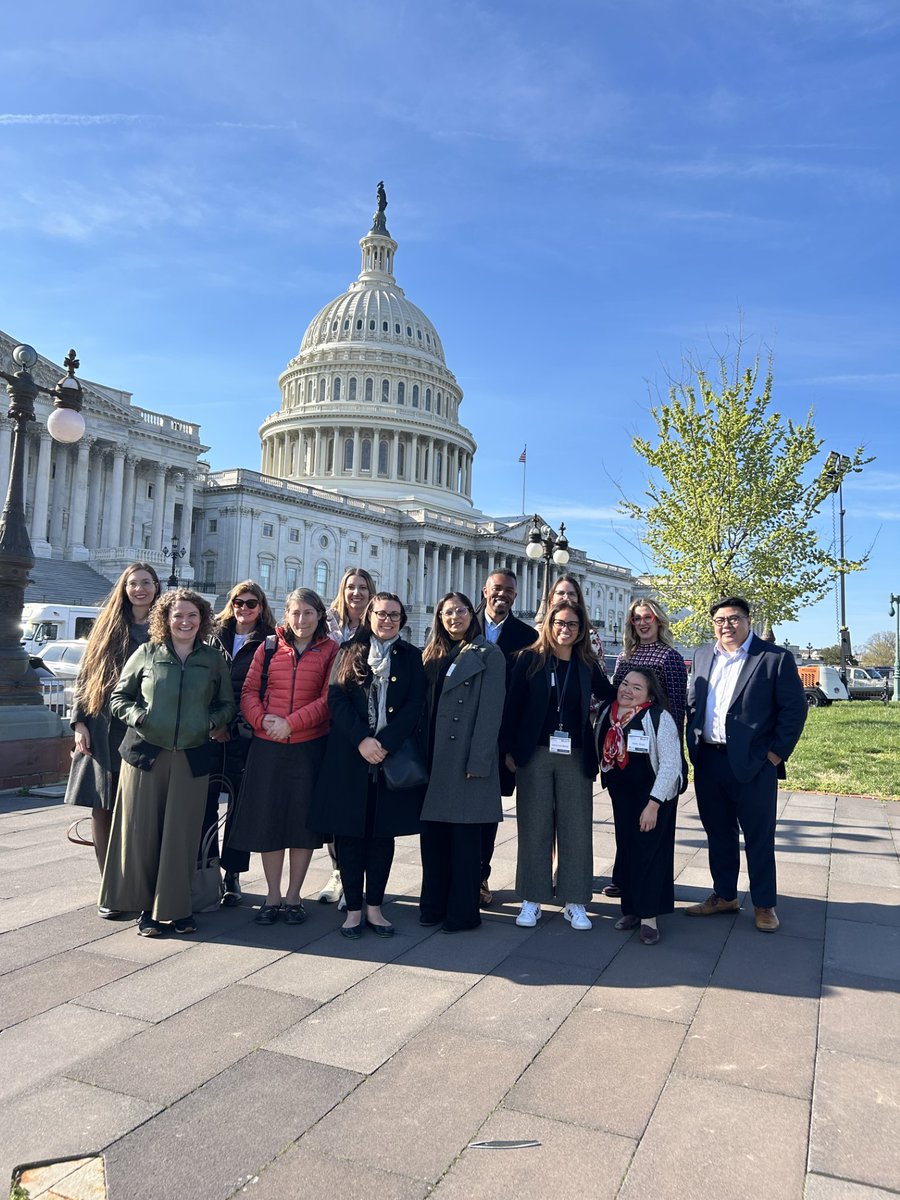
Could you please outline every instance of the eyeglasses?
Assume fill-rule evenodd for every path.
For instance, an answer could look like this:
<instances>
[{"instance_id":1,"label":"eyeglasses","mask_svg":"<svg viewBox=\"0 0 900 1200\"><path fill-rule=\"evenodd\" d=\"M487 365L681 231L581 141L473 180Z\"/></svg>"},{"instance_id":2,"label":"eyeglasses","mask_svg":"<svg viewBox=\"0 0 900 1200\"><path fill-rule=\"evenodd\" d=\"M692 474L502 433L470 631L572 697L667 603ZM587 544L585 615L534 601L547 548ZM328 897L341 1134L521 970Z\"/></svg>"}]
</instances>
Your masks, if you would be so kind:
<instances>
[{"instance_id":1,"label":"eyeglasses","mask_svg":"<svg viewBox=\"0 0 900 1200\"><path fill-rule=\"evenodd\" d=\"M726 625L731 626L739 626L743 621L747 619L744 615L736 615L725 617L715 617L712 622L715 627L720 628Z\"/></svg>"},{"instance_id":2,"label":"eyeglasses","mask_svg":"<svg viewBox=\"0 0 900 1200\"><path fill-rule=\"evenodd\" d=\"M382 611L373 611L373 616L378 619L393 622L399 622L402 618L402 614L399 612L389 612L381 610Z\"/></svg>"},{"instance_id":3,"label":"eyeglasses","mask_svg":"<svg viewBox=\"0 0 900 1200\"><path fill-rule=\"evenodd\" d=\"M553 594L554 599L565 600L577 600L577 593L573 590L566 590L556 589Z\"/></svg>"},{"instance_id":4,"label":"eyeglasses","mask_svg":"<svg viewBox=\"0 0 900 1200\"><path fill-rule=\"evenodd\" d=\"M652 614L650 615L638 616L636 615L632 617L632 623L634 624L651 623L656 620L656 616Z\"/></svg>"},{"instance_id":5,"label":"eyeglasses","mask_svg":"<svg viewBox=\"0 0 900 1200\"><path fill-rule=\"evenodd\" d=\"M256 609L259 605L260 601L256 598L243 599L241 598L237 598L232 601L233 608L243 608L245 607L251 610Z\"/></svg>"},{"instance_id":6,"label":"eyeglasses","mask_svg":"<svg viewBox=\"0 0 900 1200\"><path fill-rule=\"evenodd\" d=\"M567 621L555 620L551 623L554 629L561 630L565 629L570 630L580 630L580 622L576 621Z\"/></svg>"},{"instance_id":7,"label":"eyeglasses","mask_svg":"<svg viewBox=\"0 0 900 1200\"><path fill-rule=\"evenodd\" d=\"M471 610L463 607L458 607L454 608L442 608L440 615L443 617L462 617L468 615Z\"/></svg>"}]
</instances>

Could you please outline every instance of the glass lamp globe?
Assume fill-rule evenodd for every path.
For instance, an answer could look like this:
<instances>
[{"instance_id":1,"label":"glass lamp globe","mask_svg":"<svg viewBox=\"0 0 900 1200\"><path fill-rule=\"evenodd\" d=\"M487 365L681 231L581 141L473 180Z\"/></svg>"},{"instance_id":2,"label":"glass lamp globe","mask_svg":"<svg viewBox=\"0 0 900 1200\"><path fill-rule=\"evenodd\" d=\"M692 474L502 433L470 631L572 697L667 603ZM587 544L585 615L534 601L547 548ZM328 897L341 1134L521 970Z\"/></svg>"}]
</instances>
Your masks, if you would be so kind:
<instances>
[{"instance_id":1,"label":"glass lamp globe","mask_svg":"<svg viewBox=\"0 0 900 1200\"><path fill-rule=\"evenodd\" d=\"M566 565L569 561L570 557L568 550L557 548L553 554L553 560L557 565L562 566Z\"/></svg>"},{"instance_id":2,"label":"glass lamp globe","mask_svg":"<svg viewBox=\"0 0 900 1200\"><path fill-rule=\"evenodd\" d=\"M537 560L542 557L543 551L541 544L537 541L529 541L526 545L525 550L526 556L532 560Z\"/></svg>"},{"instance_id":3,"label":"glass lamp globe","mask_svg":"<svg viewBox=\"0 0 900 1200\"><path fill-rule=\"evenodd\" d=\"M47 428L54 440L61 443L74 443L81 439L85 431L85 422L83 416L73 409L57 408L48 417Z\"/></svg>"}]
</instances>

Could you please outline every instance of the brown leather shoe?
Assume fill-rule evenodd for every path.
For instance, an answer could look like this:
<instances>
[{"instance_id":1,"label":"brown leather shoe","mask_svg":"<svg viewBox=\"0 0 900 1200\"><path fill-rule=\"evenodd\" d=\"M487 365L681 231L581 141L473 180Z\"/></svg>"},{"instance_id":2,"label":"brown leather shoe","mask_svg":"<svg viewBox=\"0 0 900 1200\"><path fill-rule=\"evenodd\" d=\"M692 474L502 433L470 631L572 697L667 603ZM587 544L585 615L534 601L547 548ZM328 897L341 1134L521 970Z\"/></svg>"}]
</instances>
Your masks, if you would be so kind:
<instances>
[{"instance_id":1,"label":"brown leather shoe","mask_svg":"<svg viewBox=\"0 0 900 1200\"><path fill-rule=\"evenodd\" d=\"M701 903L687 907L684 911L686 915L697 916L703 916L736 912L740 911L740 904L738 899L726 900L712 892L708 898Z\"/></svg>"},{"instance_id":2,"label":"brown leather shoe","mask_svg":"<svg viewBox=\"0 0 900 1200\"><path fill-rule=\"evenodd\" d=\"M755 924L757 929L764 932L775 932L779 927L780 923L775 911L774 907L754 907L755 919Z\"/></svg>"},{"instance_id":3,"label":"brown leather shoe","mask_svg":"<svg viewBox=\"0 0 900 1200\"><path fill-rule=\"evenodd\" d=\"M480 907L488 907L492 904L493 898L493 894L489 887L488 880L481 881L480 890Z\"/></svg>"}]
</instances>

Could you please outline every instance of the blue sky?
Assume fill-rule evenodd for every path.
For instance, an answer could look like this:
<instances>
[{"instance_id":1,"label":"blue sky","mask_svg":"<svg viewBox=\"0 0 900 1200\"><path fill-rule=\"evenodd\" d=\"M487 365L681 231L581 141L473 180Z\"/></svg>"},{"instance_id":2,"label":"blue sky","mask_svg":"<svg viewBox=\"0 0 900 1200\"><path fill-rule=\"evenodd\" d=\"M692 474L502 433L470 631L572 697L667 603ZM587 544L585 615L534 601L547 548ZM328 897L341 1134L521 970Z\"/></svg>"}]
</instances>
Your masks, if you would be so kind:
<instances>
[{"instance_id":1,"label":"blue sky","mask_svg":"<svg viewBox=\"0 0 900 1200\"><path fill-rule=\"evenodd\" d=\"M0 237L0 327L59 360L76 345L87 377L134 392L136 404L200 421L213 467L259 466L256 429L279 404L277 379L314 314L359 272L357 240L369 228L377 180L386 180L398 282L435 323L465 397L460 417L476 435L475 501L486 513L509 514L521 508L519 453L528 442L528 508L565 521L573 541L601 559L647 568L632 526L615 512L619 491L639 496L644 475L630 438L653 432L648 406L689 354L709 364L741 326L749 348L775 352L775 408L799 420L813 406L825 451L864 443L877 460L845 488L848 553L872 552L868 571L848 578L849 623L855 643L891 626L887 597L900 589L900 357L897 346L899 8L894 0L679 0L563 0L559 3L368 2L190 0L178 5L46 0L8 17L0 57ZM831 597L776 632L804 644L836 641L835 603Z\"/></svg>"}]
</instances>

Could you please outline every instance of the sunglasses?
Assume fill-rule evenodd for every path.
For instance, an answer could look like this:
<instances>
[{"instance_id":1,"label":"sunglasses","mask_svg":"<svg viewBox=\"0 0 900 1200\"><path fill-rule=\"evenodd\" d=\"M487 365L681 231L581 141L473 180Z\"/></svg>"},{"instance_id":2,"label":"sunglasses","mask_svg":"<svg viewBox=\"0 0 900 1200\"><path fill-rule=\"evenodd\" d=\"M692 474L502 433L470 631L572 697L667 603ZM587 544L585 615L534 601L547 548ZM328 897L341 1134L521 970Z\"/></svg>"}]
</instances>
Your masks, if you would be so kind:
<instances>
[{"instance_id":1,"label":"sunglasses","mask_svg":"<svg viewBox=\"0 0 900 1200\"><path fill-rule=\"evenodd\" d=\"M245 608L252 610L258 608L260 603L257 598L243 599L238 598L232 601L233 608Z\"/></svg>"}]
</instances>

